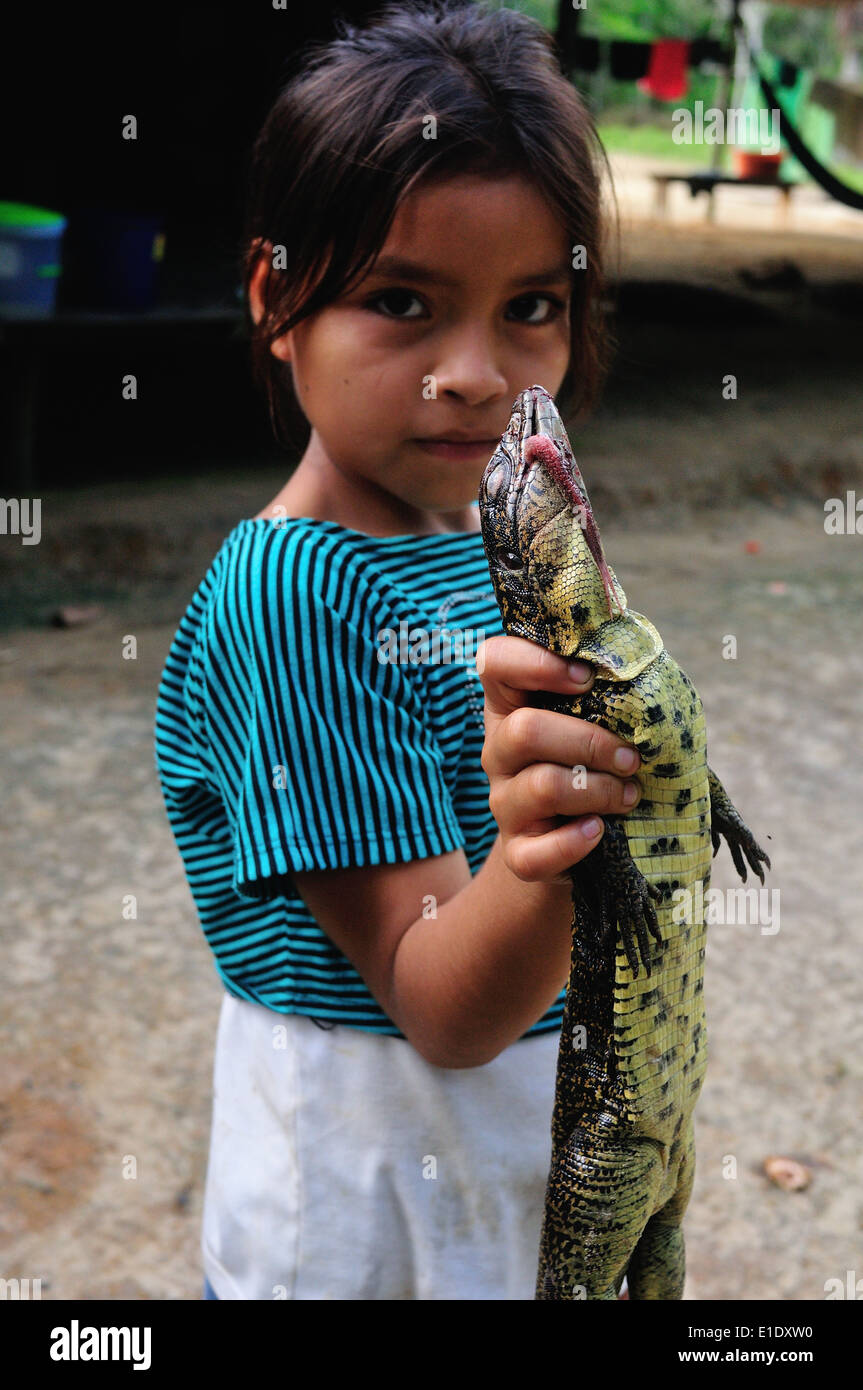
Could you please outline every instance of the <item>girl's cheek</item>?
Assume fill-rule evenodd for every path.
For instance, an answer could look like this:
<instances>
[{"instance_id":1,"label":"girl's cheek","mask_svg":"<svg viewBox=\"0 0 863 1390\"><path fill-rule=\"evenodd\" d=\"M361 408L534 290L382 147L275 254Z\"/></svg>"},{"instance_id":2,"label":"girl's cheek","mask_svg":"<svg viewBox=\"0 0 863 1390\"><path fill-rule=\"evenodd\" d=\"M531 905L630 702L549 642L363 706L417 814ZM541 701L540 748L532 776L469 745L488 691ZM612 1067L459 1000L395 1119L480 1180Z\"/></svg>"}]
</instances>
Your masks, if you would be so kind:
<instances>
[{"instance_id":1,"label":"girl's cheek","mask_svg":"<svg viewBox=\"0 0 863 1390\"><path fill-rule=\"evenodd\" d=\"M563 363L561 371L565 369L571 353L571 333L568 319L562 316L550 328L548 333L539 335L525 346L525 354L531 361L547 364L550 369Z\"/></svg>"},{"instance_id":2,"label":"girl's cheek","mask_svg":"<svg viewBox=\"0 0 863 1390\"><path fill-rule=\"evenodd\" d=\"M364 354L377 354L386 355L409 350L417 335L402 324L370 311L353 309L343 311L332 325L333 340L342 351L355 352L359 347Z\"/></svg>"}]
</instances>

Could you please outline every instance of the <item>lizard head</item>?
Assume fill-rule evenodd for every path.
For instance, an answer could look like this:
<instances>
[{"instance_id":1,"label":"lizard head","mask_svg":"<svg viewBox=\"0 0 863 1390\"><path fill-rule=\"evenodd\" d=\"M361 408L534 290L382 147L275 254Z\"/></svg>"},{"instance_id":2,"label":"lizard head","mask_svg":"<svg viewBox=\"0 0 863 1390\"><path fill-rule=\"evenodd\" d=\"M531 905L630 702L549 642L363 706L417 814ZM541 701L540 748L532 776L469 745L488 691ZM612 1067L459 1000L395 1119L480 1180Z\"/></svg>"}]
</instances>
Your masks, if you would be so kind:
<instances>
[{"instance_id":1,"label":"lizard head","mask_svg":"<svg viewBox=\"0 0 863 1390\"><path fill-rule=\"evenodd\" d=\"M482 531L492 579L507 633L530 639L561 655L572 655L585 638L627 612L626 596L607 563L583 479L574 458L563 423L551 396L536 384L520 394L514 404L510 422L484 472L479 494Z\"/></svg>"}]
</instances>

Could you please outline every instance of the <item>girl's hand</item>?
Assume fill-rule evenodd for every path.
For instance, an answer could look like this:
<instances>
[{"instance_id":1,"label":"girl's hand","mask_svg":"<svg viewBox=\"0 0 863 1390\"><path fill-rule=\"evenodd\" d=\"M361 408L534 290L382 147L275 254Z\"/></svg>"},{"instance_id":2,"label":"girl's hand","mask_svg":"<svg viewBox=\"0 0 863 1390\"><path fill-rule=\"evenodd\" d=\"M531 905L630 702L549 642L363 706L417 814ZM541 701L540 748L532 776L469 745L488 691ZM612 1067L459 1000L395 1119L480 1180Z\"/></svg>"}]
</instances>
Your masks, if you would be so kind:
<instances>
[{"instance_id":1,"label":"girl's hand","mask_svg":"<svg viewBox=\"0 0 863 1390\"><path fill-rule=\"evenodd\" d=\"M483 641L477 653L477 669L485 692L485 741L480 762L490 782L489 807L499 828L504 861L514 875L525 882L568 882L567 870L582 860L597 844L605 826L595 813L620 815L630 811L642 794L637 782L625 781L641 764L637 751L603 728L576 717L528 706L526 692L538 690L575 696L591 688L595 676L592 667L584 666L587 678L574 682L566 660L523 638L498 635ZM573 786L575 768L585 767L584 787ZM620 766L615 759L625 751L631 761ZM628 803L624 797L631 786L636 793ZM567 825L558 825L556 817L567 817Z\"/></svg>"}]
</instances>

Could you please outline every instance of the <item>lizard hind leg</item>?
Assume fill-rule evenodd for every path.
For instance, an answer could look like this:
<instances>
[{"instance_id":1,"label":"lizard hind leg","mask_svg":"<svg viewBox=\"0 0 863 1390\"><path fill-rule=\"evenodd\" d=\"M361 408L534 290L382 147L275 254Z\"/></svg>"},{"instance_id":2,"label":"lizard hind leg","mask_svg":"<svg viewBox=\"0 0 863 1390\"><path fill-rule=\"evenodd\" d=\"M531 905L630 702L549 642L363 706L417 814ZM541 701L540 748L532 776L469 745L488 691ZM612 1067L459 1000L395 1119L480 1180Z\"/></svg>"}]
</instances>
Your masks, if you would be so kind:
<instances>
[{"instance_id":1,"label":"lizard hind leg","mask_svg":"<svg viewBox=\"0 0 863 1390\"><path fill-rule=\"evenodd\" d=\"M691 1194L694 1178L694 1139L691 1123L678 1173L677 1186L671 1198L648 1221L634 1250L627 1272L630 1300L655 1300L678 1301L682 1299L685 1279L685 1249L682 1221Z\"/></svg>"},{"instance_id":2,"label":"lizard hind leg","mask_svg":"<svg viewBox=\"0 0 863 1390\"><path fill-rule=\"evenodd\" d=\"M631 1261L644 1225L646 1212L655 1210L662 1182L663 1167L655 1146L630 1136L617 1139L603 1138L601 1126L598 1133L578 1127L552 1162L548 1180L535 1299L563 1301L592 1300L616 1300L623 1275Z\"/></svg>"}]
</instances>

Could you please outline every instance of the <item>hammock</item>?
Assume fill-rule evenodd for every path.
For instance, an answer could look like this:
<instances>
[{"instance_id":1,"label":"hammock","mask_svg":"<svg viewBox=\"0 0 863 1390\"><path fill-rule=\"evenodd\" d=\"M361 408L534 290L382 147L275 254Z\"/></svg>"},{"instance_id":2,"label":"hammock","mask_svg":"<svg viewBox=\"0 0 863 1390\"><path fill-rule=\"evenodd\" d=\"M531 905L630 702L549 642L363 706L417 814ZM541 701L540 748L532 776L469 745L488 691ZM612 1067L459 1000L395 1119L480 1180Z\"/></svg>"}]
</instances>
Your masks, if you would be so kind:
<instances>
[{"instance_id":1,"label":"hammock","mask_svg":"<svg viewBox=\"0 0 863 1390\"><path fill-rule=\"evenodd\" d=\"M863 211L863 194L842 182L823 165L817 159L805 145L797 131L785 113L772 85L761 72L755 53L750 49L750 58L761 87L770 107L779 110L781 135L795 156L815 181L834 199L854 209Z\"/></svg>"}]
</instances>

